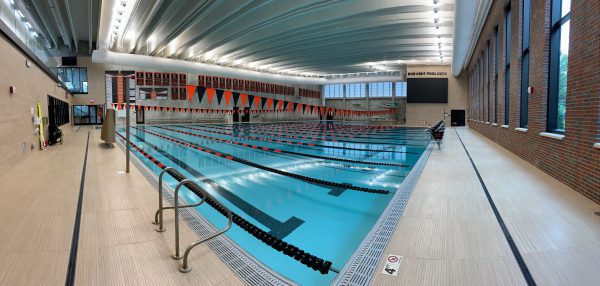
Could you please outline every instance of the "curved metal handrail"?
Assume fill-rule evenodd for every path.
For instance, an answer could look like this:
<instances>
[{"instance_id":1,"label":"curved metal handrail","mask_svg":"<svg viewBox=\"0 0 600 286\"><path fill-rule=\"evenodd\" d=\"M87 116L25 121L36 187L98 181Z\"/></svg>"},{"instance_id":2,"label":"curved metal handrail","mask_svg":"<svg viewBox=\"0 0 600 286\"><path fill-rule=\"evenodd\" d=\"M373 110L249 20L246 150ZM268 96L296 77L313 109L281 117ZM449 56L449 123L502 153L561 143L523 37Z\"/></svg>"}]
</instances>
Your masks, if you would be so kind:
<instances>
[{"instance_id":1,"label":"curved metal handrail","mask_svg":"<svg viewBox=\"0 0 600 286\"><path fill-rule=\"evenodd\" d=\"M163 169L159 175L159 207L155 214L154 220L152 223L156 225L157 223L159 226L157 229L158 232L163 232L167 229L163 225L163 210L170 209L174 209L174 207L163 207L162 192L163 187L162 186L162 178L165 173L170 171L181 178L185 177L178 171L172 167L167 167ZM198 206L205 201L203 200L196 204L180 206L180 208L194 207ZM170 174L173 176L173 174L169 173Z\"/></svg>"},{"instance_id":2,"label":"curved metal handrail","mask_svg":"<svg viewBox=\"0 0 600 286\"><path fill-rule=\"evenodd\" d=\"M199 188L202 192L204 196L219 204L225 211L227 213L228 221L227 225L224 228L217 232L195 241L189 244L186 249L184 254L182 264L179 268L180 272L186 273L192 270L188 263L188 258L191 251L194 247L202 243L222 234L230 229L232 225L232 213L230 209L226 207L217 200L211 195L207 192L201 188Z\"/></svg>"},{"instance_id":3,"label":"curved metal handrail","mask_svg":"<svg viewBox=\"0 0 600 286\"><path fill-rule=\"evenodd\" d=\"M175 211L175 251L171 257L177 260L181 259L179 243L180 239L179 238L179 209L181 208L193 206L198 206L203 203L206 199L206 192L194 182L190 179L185 179L180 181L176 187L174 194L174 206L172 207ZM194 205L179 206L179 192L180 188L185 185L193 185L199 189L204 196L202 197L200 202Z\"/></svg>"}]
</instances>

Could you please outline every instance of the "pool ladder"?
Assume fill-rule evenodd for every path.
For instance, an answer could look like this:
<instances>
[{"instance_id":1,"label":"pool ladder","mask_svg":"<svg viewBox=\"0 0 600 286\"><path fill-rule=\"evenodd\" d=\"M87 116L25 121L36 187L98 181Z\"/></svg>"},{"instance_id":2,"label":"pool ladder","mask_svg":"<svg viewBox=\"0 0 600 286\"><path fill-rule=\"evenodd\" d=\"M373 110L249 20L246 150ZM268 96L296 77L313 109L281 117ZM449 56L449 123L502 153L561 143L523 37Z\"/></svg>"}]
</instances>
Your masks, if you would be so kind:
<instances>
[{"instance_id":1,"label":"pool ladder","mask_svg":"<svg viewBox=\"0 0 600 286\"><path fill-rule=\"evenodd\" d=\"M194 247L224 233L230 229L232 225L232 214L229 208L226 207L206 191L193 181L190 179L185 179L185 177L173 167L165 167L159 175L158 189L159 193L159 207L155 214L153 224L158 225L156 231L163 232L166 230L163 223L163 211L167 209L174 209L175 217L175 251L172 255L173 259L179 260L183 258L182 262L179 268L180 272L186 273L191 271L191 267L188 263L189 254ZM201 238L191 243L187 246L183 255L183 257L180 252L179 212L181 208L186 208L199 206L206 201L207 198L215 202L223 208L227 214L228 222L226 226L220 230L214 233ZM163 207L163 186L162 181L165 173L169 173L172 177L182 179L176 186L174 194L174 206L170 207ZM201 201L195 204L187 205L179 205L179 191L183 185L190 187L194 187L202 193Z\"/></svg>"}]
</instances>

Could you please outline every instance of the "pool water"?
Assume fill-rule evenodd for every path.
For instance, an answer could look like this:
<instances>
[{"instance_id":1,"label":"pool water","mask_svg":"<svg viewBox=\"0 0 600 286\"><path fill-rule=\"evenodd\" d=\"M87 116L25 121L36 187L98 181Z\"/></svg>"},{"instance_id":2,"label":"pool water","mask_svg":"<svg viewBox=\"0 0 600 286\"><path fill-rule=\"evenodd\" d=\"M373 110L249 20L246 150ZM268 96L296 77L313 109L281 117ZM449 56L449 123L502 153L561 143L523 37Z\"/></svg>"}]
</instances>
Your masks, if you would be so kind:
<instances>
[{"instance_id":1,"label":"pool water","mask_svg":"<svg viewBox=\"0 0 600 286\"><path fill-rule=\"evenodd\" d=\"M240 124L236 125L200 124L146 125L131 128L131 142L139 147L163 164L175 168L187 177L193 179L223 204L248 221L265 231L318 257L332 262L332 268L341 269L371 229L404 179L429 144L429 136L424 128L375 127L363 125L305 123L283 123L279 124ZM331 271L324 275L277 251L234 224L225 235L258 260L282 276L302 285L327 285L338 275ZM206 203L195 209L218 228L226 225L226 218ZM135 149L130 150L152 171L158 175L161 169ZM200 201L196 195L184 188L179 194L189 203ZM166 175L165 180L173 189L178 181ZM194 149L190 145L208 149L210 153ZM118 128L118 132L124 136L124 128ZM193 251L190 260L193 267ZM184 247L190 242L182 241Z\"/></svg>"}]
</instances>

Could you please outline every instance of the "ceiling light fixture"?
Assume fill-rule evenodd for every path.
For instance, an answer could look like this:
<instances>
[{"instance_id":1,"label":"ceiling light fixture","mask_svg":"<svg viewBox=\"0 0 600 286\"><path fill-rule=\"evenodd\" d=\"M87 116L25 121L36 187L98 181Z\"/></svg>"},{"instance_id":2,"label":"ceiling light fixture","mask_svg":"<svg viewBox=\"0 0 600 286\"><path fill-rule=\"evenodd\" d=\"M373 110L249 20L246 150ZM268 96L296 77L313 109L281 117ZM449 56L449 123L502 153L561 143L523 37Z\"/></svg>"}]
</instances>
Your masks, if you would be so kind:
<instances>
[{"instance_id":1,"label":"ceiling light fixture","mask_svg":"<svg viewBox=\"0 0 600 286\"><path fill-rule=\"evenodd\" d=\"M24 17L23 13L19 10L17 10L19 9L15 10L18 15L22 18L24 18Z\"/></svg>"}]
</instances>

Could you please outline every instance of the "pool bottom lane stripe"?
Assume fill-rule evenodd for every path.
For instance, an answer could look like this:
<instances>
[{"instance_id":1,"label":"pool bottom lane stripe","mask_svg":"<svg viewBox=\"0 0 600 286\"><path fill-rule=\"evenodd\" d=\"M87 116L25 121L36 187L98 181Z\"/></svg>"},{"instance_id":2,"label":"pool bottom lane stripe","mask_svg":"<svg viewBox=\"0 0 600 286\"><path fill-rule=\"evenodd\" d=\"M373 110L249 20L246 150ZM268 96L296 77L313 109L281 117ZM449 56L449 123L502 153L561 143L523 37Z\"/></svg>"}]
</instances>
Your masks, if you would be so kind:
<instances>
[{"instance_id":1,"label":"pool bottom lane stripe","mask_svg":"<svg viewBox=\"0 0 600 286\"><path fill-rule=\"evenodd\" d=\"M84 158L78 198L77 204L76 215L74 224L72 240L67 271L65 285L70 286L74 285L75 278L77 257L78 249L78 245L80 229L84 187L88 153L89 141L90 132L88 131Z\"/></svg>"},{"instance_id":2,"label":"pool bottom lane stripe","mask_svg":"<svg viewBox=\"0 0 600 286\"><path fill-rule=\"evenodd\" d=\"M330 271L338 273L340 272L332 266L332 262L318 257L303 250L294 245L277 238L272 235L267 233L246 220L234 212L232 212L233 222L242 229L272 248L308 267L323 274L328 274ZM163 170L166 166L139 147L130 141L130 145L141 154ZM225 209L216 202L209 198L204 201L223 215L227 215ZM201 192L194 185L188 186L188 189L201 198L202 196ZM175 174L170 174L179 182L186 179ZM121 138L123 145L125 140L124 136L117 132L114 132Z\"/></svg>"},{"instance_id":3,"label":"pool bottom lane stripe","mask_svg":"<svg viewBox=\"0 0 600 286\"><path fill-rule=\"evenodd\" d=\"M475 171L481 185L484 191L488 201L499 224L520 269L525 280L528 285L532 286L537 285L525 262L516 244L513 239L500 214L477 168L471 156L461 138L457 130L455 128L455 132L469 159L472 166Z\"/></svg>"},{"instance_id":4,"label":"pool bottom lane stripe","mask_svg":"<svg viewBox=\"0 0 600 286\"><path fill-rule=\"evenodd\" d=\"M132 133L131 135L136 139L145 144L186 171L197 179L212 186L215 191L234 205L239 209L263 225L270 229L270 234L280 239L284 238L305 222L301 219L293 216L284 222L282 222L267 214L233 193L229 190L224 188L189 165L140 137Z\"/></svg>"}]
</instances>

